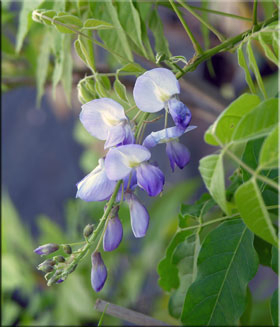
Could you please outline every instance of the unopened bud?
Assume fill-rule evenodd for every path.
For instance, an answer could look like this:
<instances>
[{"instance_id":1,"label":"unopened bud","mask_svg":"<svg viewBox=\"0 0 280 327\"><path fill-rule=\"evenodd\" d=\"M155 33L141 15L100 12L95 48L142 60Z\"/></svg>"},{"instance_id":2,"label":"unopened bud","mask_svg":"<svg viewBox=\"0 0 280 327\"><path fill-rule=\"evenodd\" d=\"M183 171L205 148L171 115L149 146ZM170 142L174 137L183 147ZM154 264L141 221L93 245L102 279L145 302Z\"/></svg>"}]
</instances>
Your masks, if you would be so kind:
<instances>
[{"instance_id":1,"label":"unopened bud","mask_svg":"<svg viewBox=\"0 0 280 327\"><path fill-rule=\"evenodd\" d=\"M122 239L123 235L123 230L121 222L118 216L112 217L114 218L109 219L107 227L104 235L103 242L103 247L104 251L112 251L118 247Z\"/></svg>"},{"instance_id":2,"label":"unopened bud","mask_svg":"<svg viewBox=\"0 0 280 327\"><path fill-rule=\"evenodd\" d=\"M47 281L51 278L54 273L55 272L49 272L44 275L46 276L44 276Z\"/></svg>"},{"instance_id":3,"label":"unopened bud","mask_svg":"<svg viewBox=\"0 0 280 327\"><path fill-rule=\"evenodd\" d=\"M59 255L60 256L55 256L53 259L58 262L65 262L65 258L63 256Z\"/></svg>"},{"instance_id":4,"label":"unopened bud","mask_svg":"<svg viewBox=\"0 0 280 327\"><path fill-rule=\"evenodd\" d=\"M53 269L53 267L52 266L56 263L53 260L49 259L46 260L40 264L38 265L37 269L47 273L47 272L51 272Z\"/></svg>"},{"instance_id":5,"label":"unopened bud","mask_svg":"<svg viewBox=\"0 0 280 327\"><path fill-rule=\"evenodd\" d=\"M94 229L94 225L93 224L89 224L85 226L83 233L84 237L87 238L91 235Z\"/></svg>"},{"instance_id":6,"label":"unopened bud","mask_svg":"<svg viewBox=\"0 0 280 327\"><path fill-rule=\"evenodd\" d=\"M68 255L72 254L72 249L70 245L66 244L64 245L63 246L63 250L66 254L70 254Z\"/></svg>"},{"instance_id":7,"label":"unopened bud","mask_svg":"<svg viewBox=\"0 0 280 327\"><path fill-rule=\"evenodd\" d=\"M52 243L48 243L50 244L46 244L39 247L34 250L33 252L40 255L47 255L52 253L58 250L59 249L59 245Z\"/></svg>"},{"instance_id":8,"label":"unopened bud","mask_svg":"<svg viewBox=\"0 0 280 327\"><path fill-rule=\"evenodd\" d=\"M94 291L99 292L103 287L107 278L107 270L105 265L101 257L101 256L100 252L94 252L92 255L92 261L91 280L91 284L94 290Z\"/></svg>"}]
</instances>

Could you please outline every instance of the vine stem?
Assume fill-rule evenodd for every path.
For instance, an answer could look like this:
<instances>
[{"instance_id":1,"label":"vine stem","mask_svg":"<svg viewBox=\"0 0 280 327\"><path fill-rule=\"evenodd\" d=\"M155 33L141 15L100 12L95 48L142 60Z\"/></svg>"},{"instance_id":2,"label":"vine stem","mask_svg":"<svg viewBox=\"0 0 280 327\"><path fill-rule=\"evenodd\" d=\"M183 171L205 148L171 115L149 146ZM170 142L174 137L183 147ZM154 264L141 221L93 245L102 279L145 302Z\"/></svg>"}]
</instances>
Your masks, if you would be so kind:
<instances>
[{"instance_id":1,"label":"vine stem","mask_svg":"<svg viewBox=\"0 0 280 327\"><path fill-rule=\"evenodd\" d=\"M211 31L216 35L218 39L222 42L225 40L224 36L215 28L210 24L206 21L198 14L187 4L180 0L177 0L179 4L189 12L198 20L203 24Z\"/></svg>"},{"instance_id":2,"label":"vine stem","mask_svg":"<svg viewBox=\"0 0 280 327\"><path fill-rule=\"evenodd\" d=\"M200 229L205 226L228 219L234 218L240 216L240 214L239 213L229 216L220 217L204 223L201 223L197 225L184 228L179 229L182 231L190 230L198 228Z\"/></svg>"},{"instance_id":3,"label":"vine stem","mask_svg":"<svg viewBox=\"0 0 280 327\"><path fill-rule=\"evenodd\" d=\"M182 16L181 12L180 11L177 7L173 0L169 0L169 2L171 5L173 9L177 15L180 21L189 37L192 43L197 54L202 54L203 52L203 51L197 40L195 38L189 27L186 23Z\"/></svg>"},{"instance_id":4,"label":"vine stem","mask_svg":"<svg viewBox=\"0 0 280 327\"><path fill-rule=\"evenodd\" d=\"M188 72L195 70L198 65L203 62L207 60L216 54L227 50L232 48L246 37L258 31L263 27L273 22L278 20L278 14L276 14L276 15L270 18L248 30L238 35L227 40L226 40L217 46L205 51L203 54L194 56L183 68L182 71L177 72L176 76L178 80L179 79L185 74Z\"/></svg>"},{"instance_id":5,"label":"vine stem","mask_svg":"<svg viewBox=\"0 0 280 327\"><path fill-rule=\"evenodd\" d=\"M103 225L107 219L115 202L118 192L122 182L122 180L119 180L117 184L113 193L109 201L106 209L96 228L88 239L88 243L83 247L81 251L73 260L63 272L61 276L62 277L67 277L67 276L73 267L77 265L81 259L85 256L93 244L96 239L97 235L99 234L103 227Z\"/></svg>"},{"instance_id":6,"label":"vine stem","mask_svg":"<svg viewBox=\"0 0 280 327\"><path fill-rule=\"evenodd\" d=\"M254 26L257 25L257 12L258 0L254 0L253 13L253 24Z\"/></svg>"},{"instance_id":7,"label":"vine stem","mask_svg":"<svg viewBox=\"0 0 280 327\"><path fill-rule=\"evenodd\" d=\"M276 183L270 179L262 175L257 174L255 170L254 170L246 164L241 160L233 153L226 147L223 150L223 152L227 153L232 159L246 170L253 176L263 182L279 191L280 191L280 188L277 183Z\"/></svg>"}]
</instances>

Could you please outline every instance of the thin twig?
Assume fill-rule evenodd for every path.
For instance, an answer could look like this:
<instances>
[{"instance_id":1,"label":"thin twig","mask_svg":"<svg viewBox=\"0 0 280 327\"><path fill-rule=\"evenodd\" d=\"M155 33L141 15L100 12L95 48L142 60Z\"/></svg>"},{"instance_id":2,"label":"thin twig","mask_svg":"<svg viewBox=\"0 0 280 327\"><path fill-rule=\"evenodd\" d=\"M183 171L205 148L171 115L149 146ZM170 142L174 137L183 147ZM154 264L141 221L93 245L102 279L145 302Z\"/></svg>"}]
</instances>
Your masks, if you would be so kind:
<instances>
[{"instance_id":1,"label":"thin twig","mask_svg":"<svg viewBox=\"0 0 280 327\"><path fill-rule=\"evenodd\" d=\"M106 314L110 315L136 325L139 326L167 326L167 324L163 322L143 314L123 307L104 301L98 298L95 305L95 309L100 312L104 312L105 307L107 306Z\"/></svg>"}]
</instances>

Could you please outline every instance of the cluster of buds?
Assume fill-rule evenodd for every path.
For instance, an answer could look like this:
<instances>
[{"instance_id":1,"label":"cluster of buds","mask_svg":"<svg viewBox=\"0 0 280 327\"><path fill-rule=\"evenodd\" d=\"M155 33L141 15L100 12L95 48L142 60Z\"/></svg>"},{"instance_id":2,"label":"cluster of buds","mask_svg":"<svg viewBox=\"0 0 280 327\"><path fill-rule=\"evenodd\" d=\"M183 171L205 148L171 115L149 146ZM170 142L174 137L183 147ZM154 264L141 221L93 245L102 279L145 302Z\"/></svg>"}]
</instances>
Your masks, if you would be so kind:
<instances>
[{"instance_id":1,"label":"cluster of buds","mask_svg":"<svg viewBox=\"0 0 280 327\"><path fill-rule=\"evenodd\" d=\"M133 126L126 115L123 107L114 100L107 98L96 99L84 104L80 115L80 119L83 125L90 134L100 140L105 141L104 148L109 150L104 158L100 158L97 166L77 184L77 197L85 201L102 201L110 199L120 181L122 185L115 197L115 204L107 218L103 240L103 251L112 251L117 248L123 238L123 231L121 222L118 216L119 205L124 201L129 205L131 225L134 236L140 238L145 236L149 225L149 214L147 210L135 195L137 187L143 189L150 196L157 196L162 192L165 181L164 175L158 166L149 162L151 155L150 148L162 143L166 143L166 152L173 172L176 165L181 169L187 165L190 159L190 153L186 147L178 141L179 137L197 127L189 125L192 117L189 109L179 100L180 86L175 76L170 70L162 68L155 68L138 77L134 87L133 94L136 105L142 112L153 113L166 109L165 129L153 132L145 138L143 142L140 141L138 126ZM92 255L92 264L91 281L93 289L97 292L101 290L107 278L107 271L98 248ZM89 225L85 227L84 236L88 243L88 237L93 231L93 226ZM167 119L169 113L174 121L174 126L167 128ZM46 264L48 269L54 269L50 264ZM67 265L67 261L58 263Z\"/></svg>"}]
</instances>

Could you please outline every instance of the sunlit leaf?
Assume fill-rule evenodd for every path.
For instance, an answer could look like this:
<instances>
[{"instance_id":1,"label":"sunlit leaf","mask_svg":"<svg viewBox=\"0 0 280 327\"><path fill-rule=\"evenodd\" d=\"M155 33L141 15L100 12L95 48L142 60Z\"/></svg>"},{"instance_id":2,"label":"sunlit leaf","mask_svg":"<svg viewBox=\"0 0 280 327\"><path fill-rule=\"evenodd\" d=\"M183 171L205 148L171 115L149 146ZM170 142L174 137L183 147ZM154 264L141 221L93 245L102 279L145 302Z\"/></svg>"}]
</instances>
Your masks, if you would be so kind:
<instances>
[{"instance_id":1,"label":"sunlit leaf","mask_svg":"<svg viewBox=\"0 0 280 327\"><path fill-rule=\"evenodd\" d=\"M256 91L253 80L252 79L250 72L247 65L245 57L243 51L242 46L243 48L243 44L241 43L237 50L238 58L238 63L243 69L245 73L245 78L248 85L252 93L256 93Z\"/></svg>"},{"instance_id":2,"label":"sunlit leaf","mask_svg":"<svg viewBox=\"0 0 280 327\"><path fill-rule=\"evenodd\" d=\"M231 103L219 116L213 124L209 127L204 136L205 140L208 144L215 145L219 145L216 139L217 136L221 143L225 144L231 141L233 134L238 123L242 118L259 104L260 100L258 96L249 94L243 94L238 98Z\"/></svg>"},{"instance_id":3,"label":"sunlit leaf","mask_svg":"<svg viewBox=\"0 0 280 327\"><path fill-rule=\"evenodd\" d=\"M277 245L277 237L274 229L257 184L253 178L248 181L240 186L236 192L235 197L237 207L243 220L250 230L260 237L273 245Z\"/></svg>"},{"instance_id":4,"label":"sunlit leaf","mask_svg":"<svg viewBox=\"0 0 280 327\"><path fill-rule=\"evenodd\" d=\"M274 99L269 99L262 102L256 107L243 117L239 122L234 131L232 138L235 141L243 141L247 140L254 139L267 135L274 127L278 121L278 99L272 98Z\"/></svg>"},{"instance_id":5,"label":"sunlit leaf","mask_svg":"<svg viewBox=\"0 0 280 327\"><path fill-rule=\"evenodd\" d=\"M91 18L89 19L88 19L84 22L83 29L99 30L104 29L111 29L115 27L111 24L107 22L100 20L92 18Z\"/></svg>"},{"instance_id":6,"label":"sunlit leaf","mask_svg":"<svg viewBox=\"0 0 280 327\"><path fill-rule=\"evenodd\" d=\"M278 166L278 155L279 155L278 151L279 147L278 143L279 135L279 126L276 126L267 137L264 142L261 150L259 163L262 168L265 169L277 168Z\"/></svg>"},{"instance_id":7,"label":"sunlit leaf","mask_svg":"<svg viewBox=\"0 0 280 327\"><path fill-rule=\"evenodd\" d=\"M83 25L80 19L77 17L73 15L60 15L62 16L57 16L53 17L52 23L53 23L59 32L68 34L75 33L80 29Z\"/></svg>"},{"instance_id":8,"label":"sunlit leaf","mask_svg":"<svg viewBox=\"0 0 280 327\"><path fill-rule=\"evenodd\" d=\"M228 211L226 200L225 192L224 173L223 164L223 160L222 155L218 155L214 154L215 155L210 155L205 157L200 160L199 165L199 170L206 186L210 193L214 199L219 205L226 214Z\"/></svg>"}]
</instances>

